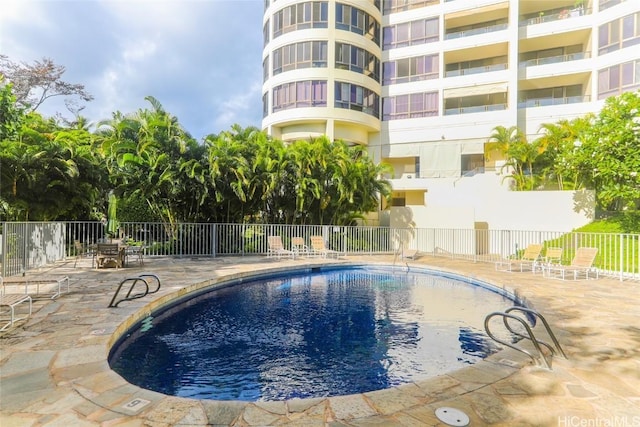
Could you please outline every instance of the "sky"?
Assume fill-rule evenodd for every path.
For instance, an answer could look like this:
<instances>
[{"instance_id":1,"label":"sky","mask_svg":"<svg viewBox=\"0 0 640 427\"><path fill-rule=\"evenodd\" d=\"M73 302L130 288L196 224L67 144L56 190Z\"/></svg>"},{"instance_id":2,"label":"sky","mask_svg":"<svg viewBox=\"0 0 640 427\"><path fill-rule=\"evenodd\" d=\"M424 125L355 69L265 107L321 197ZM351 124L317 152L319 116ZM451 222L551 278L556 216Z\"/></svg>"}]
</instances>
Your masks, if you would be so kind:
<instances>
[{"instance_id":1,"label":"sky","mask_svg":"<svg viewBox=\"0 0 640 427\"><path fill-rule=\"evenodd\" d=\"M67 69L61 79L72 84L82 84L94 98L80 113L94 123L111 118L113 112L132 113L152 106L143 98L150 96L156 98L167 112L177 117L181 125L198 140L209 134L229 130L233 124L260 127L262 115L262 28L263 0L3 0L0 12L0 52L13 62L31 63L46 58ZM60 112L66 119L73 119L73 114L66 109L62 96L45 102L37 111L48 117Z\"/></svg>"}]
</instances>

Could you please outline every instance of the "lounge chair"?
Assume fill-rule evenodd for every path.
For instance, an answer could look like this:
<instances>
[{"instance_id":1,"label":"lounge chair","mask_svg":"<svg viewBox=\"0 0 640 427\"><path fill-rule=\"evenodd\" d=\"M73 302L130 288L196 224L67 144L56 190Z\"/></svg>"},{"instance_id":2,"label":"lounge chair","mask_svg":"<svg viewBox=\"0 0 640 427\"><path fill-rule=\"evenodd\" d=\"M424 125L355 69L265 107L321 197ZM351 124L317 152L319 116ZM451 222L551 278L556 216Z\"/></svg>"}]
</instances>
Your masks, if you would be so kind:
<instances>
[{"instance_id":1,"label":"lounge chair","mask_svg":"<svg viewBox=\"0 0 640 427\"><path fill-rule=\"evenodd\" d=\"M521 257L516 259L508 259L497 261L495 265L496 270L513 272L514 271L518 271L522 272L528 270L535 272L535 270L539 264L541 255L542 248L542 244L530 244L524 251Z\"/></svg>"},{"instance_id":2,"label":"lounge chair","mask_svg":"<svg viewBox=\"0 0 640 427\"><path fill-rule=\"evenodd\" d=\"M311 236L310 238L311 244L311 248L312 254L318 255L324 258L331 256L333 256L337 259L341 253L330 249L326 247L325 242L322 236Z\"/></svg>"},{"instance_id":3,"label":"lounge chair","mask_svg":"<svg viewBox=\"0 0 640 427\"><path fill-rule=\"evenodd\" d=\"M295 258L295 251L285 249L282 240L281 236L268 236L268 256L276 256L280 259L284 256L288 257Z\"/></svg>"},{"instance_id":4,"label":"lounge chair","mask_svg":"<svg viewBox=\"0 0 640 427\"><path fill-rule=\"evenodd\" d=\"M2 294L4 295L8 286L16 289L8 294L16 294L31 295L32 297L45 296L54 299L61 295L64 291L69 292L69 276L53 276L49 277L37 276L18 276L4 277L0 276L0 284L2 287ZM52 291L51 295L48 294Z\"/></svg>"},{"instance_id":5,"label":"lounge chair","mask_svg":"<svg viewBox=\"0 0 640 427\"><path fill-rule=\"evenodd\" d=\"M6 294L3 278L0 275L0 316L2 320L0 324L0 331L4 331L14 325L17 321L25 319L31 316L32 312L32 299L30 295L26 294ZM28 313L22 314L18 312L18 307L25 302L28 307ZM4 307L8 308L6 312L9 316L5 320L5 311Z\"/></svg>"},{"instance_id":6,"label":"lounge chair","mask_svg":"<svg viewBox=\"0 0 640 427\"><path fill-rule=\"evenodd\" d=\"M415 260L418 255L418 249L404 248L401 254L401 258Z\"/></svg>"},{"instance_id":7,"label":"lounge chair","mask_svg":"<svg viewBox=\"0 0 640 427\"><path fill-rule=\"evenodd\" d=\"M591 273L595 273L595 278L599 278L599 271L593 267L593 265L599 248L591 247L579 247L570 265L552 265L544 269L544 272L547 277L555 277L563 280L567 279L567 275L572 275L574 280L578 279L580 275L584 275L585 279L589 279Z\"/></svg>"},{"instance_id":8,"label":"lounge chair","mask_svg":"<svg viewBox=\"0 0 640 427\"><path fill-rule=\"evenodd\" d=\"M303 237L292 237L291 242L292 250L298 255L306 255L310 254L310 250L308 246L307 246Z\"/></svg>"},{"instance_id":9,"label":"lounge chair","mask_svg":"<svg viewBox=\"0 0 640 427\"><path fill-rule=\"evenodd\" d=\"M539 262L535 263L533 270L534 274L539 270L544 274L544 269L556 265L560 265L562 259L563 249L559 247L547 247L545 251L545 255L540 257Z\"/></svg>"}]
</instances>

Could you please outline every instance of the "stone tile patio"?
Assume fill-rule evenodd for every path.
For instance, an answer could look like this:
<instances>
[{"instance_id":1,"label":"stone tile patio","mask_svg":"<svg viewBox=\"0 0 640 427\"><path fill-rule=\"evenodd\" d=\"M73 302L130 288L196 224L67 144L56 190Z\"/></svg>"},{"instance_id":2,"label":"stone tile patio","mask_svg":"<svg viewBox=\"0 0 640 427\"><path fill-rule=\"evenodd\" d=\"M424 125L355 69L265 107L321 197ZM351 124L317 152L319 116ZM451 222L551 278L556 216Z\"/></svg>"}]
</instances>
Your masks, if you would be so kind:
<instances>
[{"instance_id":1,"label":"stone tile patio","mask_svg":"<svg viewBox=\"0 0 640 427\"><path fill-rule=\"evenodd\" d=\"M574 282L543 278L538 274L497 272L492 265L424 256L408 263L460 273L510 289L526 299L548 319L570 359L554 358L552 371L535 366L524 356L510 349L506 349L473 366L395 388L356 395L280 402L237 402L201 401L167 396L133 386L109 369L107 362L108 351L119 335L148 312L173 297L208 285L218 280L242 276L258 270L323 263L393 263L391 257L349 257L341 260L242 258L190 259L152 258L142 266L133 265L124 269L95 270L85 258L75 267L72 259L39 274L70 275L72 291L54 300L36 299L32 317L0 335L0 423L2 427L25 426L259 426L268 425L313 426L443 426L434 411L443 406L459 409L468 415L472 426L609 426L640 427L640 284L608 278ZM116 308L107 308L115 288L123 278L144 272L159 274L163 283L162 291L138 300L125 302Z\"/></svg>"}]
</instances>

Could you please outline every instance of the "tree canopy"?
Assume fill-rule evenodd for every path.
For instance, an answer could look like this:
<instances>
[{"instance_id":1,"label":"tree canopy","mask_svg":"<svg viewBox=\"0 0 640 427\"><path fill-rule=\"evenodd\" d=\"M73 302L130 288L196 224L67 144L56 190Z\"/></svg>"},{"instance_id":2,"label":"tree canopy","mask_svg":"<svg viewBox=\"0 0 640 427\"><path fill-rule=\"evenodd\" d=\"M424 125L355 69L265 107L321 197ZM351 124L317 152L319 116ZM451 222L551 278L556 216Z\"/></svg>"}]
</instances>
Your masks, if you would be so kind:
<instances>
[{"instance_id":1,"label":"tree canopy","mask_svg":"<svg viewBox=\"0 0 640 427\"><path fill-rule=\"evenodd\" d=\"M90 132L87 120L80 116L72 123L60 123L42 116L33 109L22 109L9 84L2 87L2 138L0 142L0 196L3 219L13 220L98 219L105 215L110 195L118 197L119 205L127 207L128 220L163 222L170 233L179 222L228 222L239 223L250 221L295 224L350 224L378 206L379 197L390 197L390 184L380 177L387 167L372 163L364 148L322 138L285 144L268 136L257 128L234 125L230 130L208 135L200 144L182 127L177 118L166 111L158 100L150 96L146 98L150 106L131 113L114 112L111 118L97 123L94 132Z\"/></svg>"},{"instance_id":2,"label":"tree canopy","mask_svg":"<svg viewBox=\"0 0 640 427\"><path fill-rule=\"evenodd\" d=\"M640 90L608 98L600 112L573 119L543 124L540 130L541 136L530 143L517 128L496 127L487 141L486 147L499 150L506 157L505 166L516 183L516 190L555 189L577 189L590 188L595 190L597 205L601 211L614 211L640 208Z\"/></svg>"},{"instance_id":3,"label":"tree canopy","mask_svg":"<svg viewBox=\"0 0 640 427\"><path fill-rule=\"evenodd\" d=\"M62 81L64 68L47 59L31 64L17 64L0 54L0 214L3 220L99 219L106 211L109 194L116 195L120 206L127 206L127 219L134 221L162 221L171 230L179 222L253 222L295 224L351 224L378 208L380 198L390 198L391 190L389 182L381 178L389 170L388 166L373 163L364 147L320 137L285 144L254 127L232 126L230 130L209 134L200 143L152 96L145 98L150 107L127 113L116 111L111 117L96 124L95 129L75 110L75 121L62 123L38 114L37 108L53 96L66 96L86 101L93 99L83 86ZM541 136L530 142L519 128L497 126L488 138L485 148L487 156L499 151L505 160L503 170L515 181L515 190L594 188L599 208L603 210L639 209L640 199L640 90L609 98L600 113L543 125L539 131Z\"/></svg>"}]
</instances>

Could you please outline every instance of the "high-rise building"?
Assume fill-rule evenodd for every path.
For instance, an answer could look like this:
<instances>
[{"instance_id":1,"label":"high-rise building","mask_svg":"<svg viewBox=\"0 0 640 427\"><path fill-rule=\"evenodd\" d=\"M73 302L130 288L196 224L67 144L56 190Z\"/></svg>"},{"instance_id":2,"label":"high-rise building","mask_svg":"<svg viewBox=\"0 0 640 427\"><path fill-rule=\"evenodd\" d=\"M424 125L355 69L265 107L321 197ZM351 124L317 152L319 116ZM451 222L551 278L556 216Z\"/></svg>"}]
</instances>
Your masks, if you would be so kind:
<instances>
[{"instance_id":1,"label":"high-rise building","mask_svg":"<svg viewBox=\"0 0 640 427\"><path fill-rule=\"evenodd\" d=\"M539 135L540 125L599 111L606 97L640 88L640 0L265 0L263 67L263 127L271 136L287 141L323 135L366 146L374 159L392 164L395 170L392 181L397 201L423 197L434 179L457 179L496 167L485 155L484 147L495 126L518 126L530 139Z\"/></svg>"}]
</instances>

